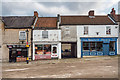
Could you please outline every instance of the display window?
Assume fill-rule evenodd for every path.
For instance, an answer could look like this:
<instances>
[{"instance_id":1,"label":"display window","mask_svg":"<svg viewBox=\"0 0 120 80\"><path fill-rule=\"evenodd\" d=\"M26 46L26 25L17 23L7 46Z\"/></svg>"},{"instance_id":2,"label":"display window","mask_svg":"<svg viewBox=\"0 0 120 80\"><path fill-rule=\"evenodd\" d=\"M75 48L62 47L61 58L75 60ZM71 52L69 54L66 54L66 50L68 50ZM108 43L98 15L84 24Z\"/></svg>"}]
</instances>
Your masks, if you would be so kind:
<instances>
[{"instance_id":1,"label":"display window","mask_svg":"<svg viewBox=\"0 0 120 80\"><path fill-rule=\"evenodd\" d=\"M96 51L96 47L95 42L90 42L90 51Z\"/></svg>"},{"instance_id":2,"label":"display window","mask_svg":"<svg viewBox=\"0 0 120 80\"><path fill-rule=\"evenodd\" d=\"M103 42L83 42L83 51L103 51Z\"/></svg>"},{"instance_id":3,"label":"display window","mask_svg":"<svg viewBox=\"0 0 120 80\"><path fill-rule=\"evenodd\" d=\"M99 51L103 51L103 42L97 42L96 46L96 50Z\"/></svg>"},{"instance_id":4,"label":"display window","mask_svg":"<svg viewBox=\"0 0 120 80\"><path fill-rule=\"evenodd\" d=\"M35 45L35 54L38 55L51 54L51 45L47 44L43 45L45 44L40 44L42 45Z\"/></svg>"},{"instance_id":5,"label":"display window","mask_svg":"<svg viewBox=\"0 0 120 80\"><path fill-rule=\"evenodd\" d=\"M83 42L83 51L89 51L89 42Z\"/></svg>"}]
</instances>

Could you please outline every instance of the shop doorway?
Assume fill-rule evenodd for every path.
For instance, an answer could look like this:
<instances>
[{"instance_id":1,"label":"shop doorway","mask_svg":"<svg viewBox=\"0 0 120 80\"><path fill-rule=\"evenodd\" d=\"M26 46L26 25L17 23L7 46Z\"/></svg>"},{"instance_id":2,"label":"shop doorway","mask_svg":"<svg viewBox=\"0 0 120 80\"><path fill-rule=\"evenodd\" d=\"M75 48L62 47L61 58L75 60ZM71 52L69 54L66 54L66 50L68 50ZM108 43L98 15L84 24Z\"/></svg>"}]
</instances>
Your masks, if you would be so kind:
<instances>
[{"instance_id":1,"label":"shop doorway","mask_svg":"<svg viewBox=\"0 0 120 80\"><path fill-rule=\"evenodd\" d=\"M57 45L52 45L52 49L51 53L52 51L51 57L56 58L58 58L58 49Z\"/></svg>"},{"instance_id":2,"label":"shop doorway","mask_svg":"<svg viewBox=\"0 0 120 80\"><path fill-rule=\"evenodd\" d=\"M77 43L62 43L62 51L61 52L62 58L77 58Z\"/></svg>"},{"instance_id":3,"label":"shop doorway","mask_svg":"<svg viewBox=\"0 0 120 80\"><path fill-rule=\"evenodd\" d=\"M12 48L10 49L9 50L9 62L15 62L26 61L27 53L27 48Z\"/></svg>"}]
</instances>

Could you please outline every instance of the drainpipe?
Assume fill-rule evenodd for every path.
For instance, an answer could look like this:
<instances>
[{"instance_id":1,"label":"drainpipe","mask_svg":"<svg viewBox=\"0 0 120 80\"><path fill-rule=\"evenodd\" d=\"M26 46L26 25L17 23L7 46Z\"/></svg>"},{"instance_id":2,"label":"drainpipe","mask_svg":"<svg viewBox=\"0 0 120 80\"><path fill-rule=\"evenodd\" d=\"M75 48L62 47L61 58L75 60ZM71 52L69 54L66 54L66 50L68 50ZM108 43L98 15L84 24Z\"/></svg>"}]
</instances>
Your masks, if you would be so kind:
<instances>
[{"instance_id":1,"label":"drainpipe","mask_svg":"<svg viewBox=\"0 0 120 80\"><path fill-rule=\"evenodd\" d=\"M61 23L61 19L60 14L57 14L57 28L59 29L60 28L59 25Z\"/></svg>"}]
</instances>

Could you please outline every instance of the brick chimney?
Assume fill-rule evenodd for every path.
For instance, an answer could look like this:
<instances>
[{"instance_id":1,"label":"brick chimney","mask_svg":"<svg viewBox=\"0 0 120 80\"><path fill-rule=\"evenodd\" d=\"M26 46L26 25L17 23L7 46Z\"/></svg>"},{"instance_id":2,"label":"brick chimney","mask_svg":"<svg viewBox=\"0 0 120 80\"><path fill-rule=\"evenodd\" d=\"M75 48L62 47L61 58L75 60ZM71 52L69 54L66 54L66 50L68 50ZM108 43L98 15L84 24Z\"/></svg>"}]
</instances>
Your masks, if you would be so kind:
<instances>
[{"instance_id":1,"label":"brick chimney","mask_svg":"<svg viewBox=\"0 0 120 80\"><path fill-rule=\"evenodd\" d=\"M111 16L115 17L115 11L113 7L111 13L110 11Z\"/></svg>"},{"instance_id":2,"label":"brick chimney","mask_svg":"<svg viewBox=\"0 0 120 80\"><path fill-rule=\"evenodd\" d=\"M90 16L94 16L94 10L90 10L88 14Z\"/></svg>"},{"instance_id":3,"label":"brick chimney","mask_svg":"<svg viewBox=\"0 0 120 80\"><path fill-rule=\"evenodd\" d=\"M38 17L38 12L36 11L34 11L34 16Z\"/></svg>"}]
</instances>

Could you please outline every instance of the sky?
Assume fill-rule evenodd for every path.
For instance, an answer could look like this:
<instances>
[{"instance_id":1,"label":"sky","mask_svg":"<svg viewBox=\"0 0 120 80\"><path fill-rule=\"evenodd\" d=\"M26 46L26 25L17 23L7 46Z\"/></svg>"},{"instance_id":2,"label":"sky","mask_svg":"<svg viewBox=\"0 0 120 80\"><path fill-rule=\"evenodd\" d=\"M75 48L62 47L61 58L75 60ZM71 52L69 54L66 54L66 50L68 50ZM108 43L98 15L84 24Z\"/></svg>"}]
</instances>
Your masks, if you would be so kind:
<instances>
[{"instance_id":1,"label":"sky","mask_svg":"<svg viewBox=\"0 0 120 80\"><path fill-rule=\"evenodd\" d=\"M57 16L57 14L64 15L88 15L88 11L93 10L95 11L95 15L106 15L110 13L112 8L115 8L116 12L117 13L118 13L120 8L119 9L118 4L119 0L98 0L100 1L96 0L97 1L93 0L48 0L50 1L46 0L42 1L44 0L0 0L1 4L1 6L0 4L1 9L0 11L2 12L1 15L4 16L32 16L34 15L34 11L37 11L39 14L39 16L46 17Z\"/></svg>"}]
</instances>

